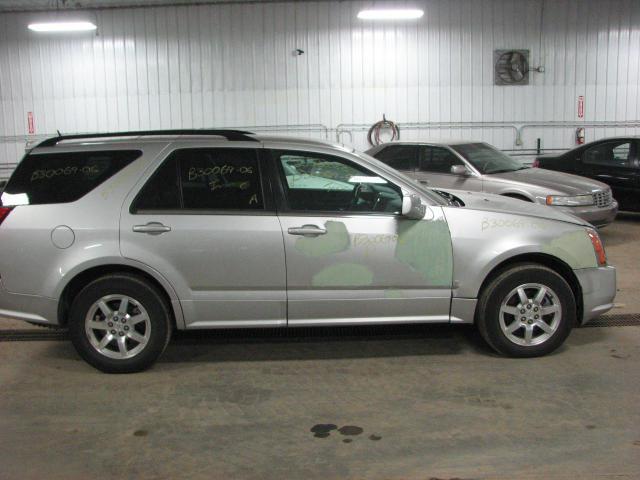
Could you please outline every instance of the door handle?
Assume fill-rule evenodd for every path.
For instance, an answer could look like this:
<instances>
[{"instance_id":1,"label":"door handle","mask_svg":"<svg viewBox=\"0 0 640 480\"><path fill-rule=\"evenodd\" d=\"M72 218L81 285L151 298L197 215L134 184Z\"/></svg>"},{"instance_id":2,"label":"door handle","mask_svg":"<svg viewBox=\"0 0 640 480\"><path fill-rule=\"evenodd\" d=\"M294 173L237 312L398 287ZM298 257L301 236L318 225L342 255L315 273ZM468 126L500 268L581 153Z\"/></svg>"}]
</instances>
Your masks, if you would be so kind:
<instances>
[{"instance_id":1,"label":"door handle","mask_svg":"<svg viewBox=\"0 0 640 480\"><path fill-rule=\"evenodd\" d=\"M158 235L167 232L171 231L171 227L163 225L162 223L156 222L150 222L144 225L137 225L133 226L133 231L137 233L144 233L154 235Z\"/></svg>"},{"instance_id":2,"label":"door handle","mask_svg":"<svg viewBox=\"0 0 640 480\"><path fill-rule=\"evenodd\" d=\"M300 227L292 227L287 230L290 235L297 235L308 236L315 237L313 236L323 235L327 233L327 229L319 227L315 225L304 225Z\"/></svg>"},{"instance_id":3,"label":"door handle","mask_svg":"<svg viewBox=\"0 0 640 480\"><path fill-rule=\"evenodd\" d=\"M426 185L430 184L429 183L429 181L425 180L419 180L419 183Z\"/></svg>"}]
</instances>

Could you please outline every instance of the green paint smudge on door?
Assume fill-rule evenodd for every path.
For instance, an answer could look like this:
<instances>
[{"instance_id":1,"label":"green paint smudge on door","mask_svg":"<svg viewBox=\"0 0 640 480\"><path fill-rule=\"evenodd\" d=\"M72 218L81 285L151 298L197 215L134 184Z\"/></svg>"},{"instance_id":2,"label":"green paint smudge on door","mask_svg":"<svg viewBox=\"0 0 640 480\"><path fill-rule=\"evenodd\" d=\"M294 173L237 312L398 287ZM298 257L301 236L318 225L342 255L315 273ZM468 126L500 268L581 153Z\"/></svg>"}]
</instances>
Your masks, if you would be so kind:
<instances>
[{"instance_id":1,"label":"green paint smudge on door","mask_svg":"<svg viewBox=\"0 0 640 480\"><path fill-rule=\"evenodd\" d=\"M450 287L452 282L452 270L453 266L450 233L446 222L442 218L429 221L421 220L412 221L406 220L399 223L398 232L398 240L395 254L396 258L421 274L426 281L426 285Z\"/></svg>"},{"instance_id":2,"label":"green paint smudge on door","mask_svg":"<svg viewBox=\"0 0 640 480\"><path fill-rule=\"evenodd\" d=\"M312 285L320 287L350 287L371 285L373 281L373 273L364 265L352 263L339 263L325 268L313 276Z\"/></svg>"}]
</instances>

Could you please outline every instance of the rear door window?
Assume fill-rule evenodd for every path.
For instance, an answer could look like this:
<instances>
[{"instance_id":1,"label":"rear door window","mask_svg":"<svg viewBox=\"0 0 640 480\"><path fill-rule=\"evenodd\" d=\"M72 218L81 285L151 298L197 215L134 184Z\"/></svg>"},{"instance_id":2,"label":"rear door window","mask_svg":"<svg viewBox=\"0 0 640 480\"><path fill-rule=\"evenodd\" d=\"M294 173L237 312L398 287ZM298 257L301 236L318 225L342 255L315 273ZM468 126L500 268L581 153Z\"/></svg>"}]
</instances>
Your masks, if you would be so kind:
<instances>
[{"instance_id":1,"label":"rear door window","mask_svg":"<svg viewBox=\"0 0 640 480\"><path fill-rule=\"evenodd\" d=\"M438 173L451 173L451 167L455 165L461 165L463 163L457 156L447 149L438 147L424 147L423 149L421 163L421 170L424 171Z\"/></svg>"},{"instance_id":2,"label":"rear door window","mask_svg":"<svg viewBox=\"0 0 640 480\"><path fill-rule=\"evenodd\" d=\"M628 167L631 153L631 141L623 141L621 142L608 142L595 145L587 149L584 153L583 160L587 164L616 167Z\"/></svg>"},{"instance_id":3,"label":"rear door window","mask_svg":"<svg viewBox=\"0 0 640 480\"><path fill-rule=\"evenodd\" d=\"M181 187L185 209L226 210L260 210L264 208L258 164L257 153L255 149L220 148L216 149L186 149L177 152L180 169Z\"/></svg>"},{"instance_id":4,"label":"rear door window","mask_svg":"<svg viewBox=\"0 0 640 480\"><path fill-rule=\"evenodd\" d=\"M141 190L134 202L133 210L176 210L181 208L182 202L178 177L178 165L176 157L172 156L163 163L161 167L157 169Z\"/></svg>"},{"instance_id":5,"label":"rear door window","mask_svg":"<svg viewBox=\"0 0 640 480\"><path fill-rule=\"evenodd\" d=\"M38 154L28 154L19 164L3 192L2 197L2 205L31 205L64 203L76 201L91 191L142 155L142 151L134 150L116 150L114 151L96 151Z\"/></svg>"},{"instance_id":6,"label":"rear door window","mask_svg":"<svg viewBox=\"0 0 640 480\"><path fill-rule=\"evenodd\" d=\"M232 210L265 210L257 150L253 149L233 148L198 148L176 150L166 159L142 188L131 208L132 212L172 210L207 211Z\"/></svg>"},{"instance_id":7,"label":"rear door window","mask_svg":"<svg viewBox=\"0 0 640 480\"><path fill-rule=\"evenodd\" d=\"M392 168L405 171L414 171L417 167L418 162L417 157L418 147L407 145L391 145L384 148L379 152L375 154L375 157Z\"/></svg>"}]
</instances>

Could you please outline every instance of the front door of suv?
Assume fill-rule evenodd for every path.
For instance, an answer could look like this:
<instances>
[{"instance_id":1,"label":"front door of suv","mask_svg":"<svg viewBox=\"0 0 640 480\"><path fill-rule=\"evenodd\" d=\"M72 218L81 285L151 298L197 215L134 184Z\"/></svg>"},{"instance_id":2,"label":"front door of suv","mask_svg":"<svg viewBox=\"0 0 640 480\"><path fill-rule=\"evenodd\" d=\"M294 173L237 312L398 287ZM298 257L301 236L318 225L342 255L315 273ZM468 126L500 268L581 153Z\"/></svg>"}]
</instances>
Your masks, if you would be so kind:
<instances>
[{"instance_id":1,"label":"front door of suv","mask_svg":"<svg viewBox=\"0 0 640 480\"><path fill-rule=\"evenodd\" d=\"M174 150L125 202L121 218L121 251L124 256L146 264L159 272L172 284L179 297L187 328L277 325L286 325L286 290L284 248L280 224L274 210L268 185L264 181L263 166L259 160L261 150L253 148L232 147L228 148L185 148Z\"/></svg>"},{"instance_id":2,"label":"front door of suv","mask_svg":"<svg viewBox=\"0 0 640 480\"><path fill-rule=\"evenodd\" d=\"M440 207L428 207L425 220L411 220L401 216L402 192L398 186L352 161L335 155L305 151L273 150L275 183L279 192L279 212L285 243L287 273L288 321L290 325L353 324L364 323L448 321L451 292L452 260L450 233Z\"/></svg>"}]
</instances>

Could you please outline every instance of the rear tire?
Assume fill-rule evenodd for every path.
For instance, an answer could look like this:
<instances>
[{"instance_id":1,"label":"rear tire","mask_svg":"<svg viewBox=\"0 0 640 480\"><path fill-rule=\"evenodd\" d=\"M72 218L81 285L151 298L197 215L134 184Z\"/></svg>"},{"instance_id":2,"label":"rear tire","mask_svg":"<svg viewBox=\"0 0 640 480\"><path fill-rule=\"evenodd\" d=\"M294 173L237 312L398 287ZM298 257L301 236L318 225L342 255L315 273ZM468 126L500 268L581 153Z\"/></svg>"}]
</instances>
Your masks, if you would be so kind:
<instances>
[{"instance_id":1,"label":"rear tire","mask_svg":"<svg viewBox=\"0 0 640 480\"><path fill-rule=\"evenodd\" d=\"M481 335L492 348L501 354L514 357L533 357L545 355L557 349L567 338L576 319L576 302L571 288L564 278L550 268L537 264L520 264L509 268L496 276L486 287L481 294L476 315L476 322Z\"/></svg>"},{"instance_id":2,"label":"rear tire","mask_svg":"<svg viewBox=\"0 0 640 480\"><path fill-rule=\"evenodd\" d=\"M166 301L158 289L140 277L128 274L112 274L97 279L87 285L73 300L70 311L69 324L69 331L72 343L81 357L95 368L107 373L124 373L139 372L151 366L164 351L170 339L172 329L171 314Z\"/></svg>"}]
</instances>

